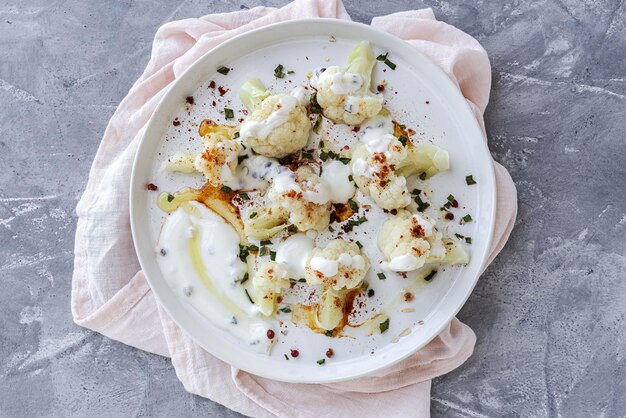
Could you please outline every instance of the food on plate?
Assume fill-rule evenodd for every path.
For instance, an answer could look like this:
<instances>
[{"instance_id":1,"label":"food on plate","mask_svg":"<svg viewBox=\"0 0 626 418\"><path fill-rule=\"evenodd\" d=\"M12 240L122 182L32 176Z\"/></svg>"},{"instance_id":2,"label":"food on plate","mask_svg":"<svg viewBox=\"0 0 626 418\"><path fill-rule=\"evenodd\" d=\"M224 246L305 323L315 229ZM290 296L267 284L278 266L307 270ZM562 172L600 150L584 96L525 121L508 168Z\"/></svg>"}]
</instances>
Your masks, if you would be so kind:
<instances>
[{"instance_id":1,"label":"food on plate","mask_svg":"<svg viewBox=\"0 0 626 418\"><path fill-rule=\"evenodd\" d=\"M300 150L307 144L311 125L305 106L309 102L308 91L301 87L294 88L289 94L282 94L270 95L259 79L251 79L244 84L240 91L241 99L251 113L240 126L239 133L241 140L252 148L256 153L269 157L281 158Z\"/></svg>"},{"instance_id":2,"label":"food on plate","mask_svg":"<svg viewBox=\"0 0 626 418\"><path fill-rule=\"evenodd\" d=\"M204 118L197 127L199 138L192 138L193 148L177 151L163 163L163 169L172 173L187 173L205 184L200 190L188 187L176 192L160 192L157 205L166 213L156 249L160 267L170 288L216 325L262 353L270 353L285 334L288 322L329 338L355 337L350 333L362 326L369 336L388 332L400 302L411 303L419 284L431 281L440 265L466 264L470 259L466 247L472 238L455 232L453 211L460 205L451 193L441 208L431 205L439 191L431 189L429 178L450 168L450 155L395 120L390 110L383 107L383 95L370 91L372 73L377 61L368 41L356 45L344 66L331 66L309 78L310 86L298 85L293 77L272 95L258 78L249 78L238 92L245 109L237 110L248 116L232 126ZM406 280L406 286L389 300L384 288ZM460 228L472 219L468 213L457 222ZM472 176L466 176L466 185L477 184ZM402 313L414 312L413 308L404 307ZM220 88L220 98L229 90ZM405 330L397 338L409 335Z\"/></svg>"},{"instance_id":3,"label":"food on plate","mask_svg":"<svg viewBox=\"0 0 626 418\"><path fill-rule=\"evenodd\" d=\"M317 102L323 110L324 116L338 123L344 123L350 125L358 125L366 119L378 114L382 108L383 96L375 93L370 90L372 71L376 62L370 43L365 40L355 47L349 55L346 64L342 66L332 66L318 70L311 80L311 85L317 90L316 97Z\"/></svg>"}]
</instances>

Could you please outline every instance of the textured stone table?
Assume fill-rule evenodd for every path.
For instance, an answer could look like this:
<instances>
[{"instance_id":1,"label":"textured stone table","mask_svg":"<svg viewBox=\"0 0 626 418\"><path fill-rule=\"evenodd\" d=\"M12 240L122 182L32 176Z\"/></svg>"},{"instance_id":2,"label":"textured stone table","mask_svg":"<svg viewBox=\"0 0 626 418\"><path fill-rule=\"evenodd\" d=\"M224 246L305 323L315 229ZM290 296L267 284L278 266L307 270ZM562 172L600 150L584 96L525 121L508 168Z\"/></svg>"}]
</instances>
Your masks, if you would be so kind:
<instances>
[{"instance_id":1,"label":"textured stone table","mask_svg":"<svg viewBox=\"0 0 626 418\"><path fill-rule=\"evenodd\" d=\"M478 341L473 357L463 366L432 384L432 411L434 416L623 416L626 410L626 198L626 6L623 1L565 0L526 2L440 0L373 2L366 4L353 0L345 3L354 20L369 22L373 16L411 8L432 7L438 18L460 27L480 40L491 56L493 67L493 94L486 118L492 155L509 169L518 187L520 212L510 243L482 278L459 317L475 329ZM255 1L229 2L155 0L102 2L32 0L7 2L0 1L0 349L0 416L236 416L232 411L183 391L168 360L136 350L75 326L68 311L75 221L74 207L84 187L91 162L109 117L148 61L152 37L159 26L167 21L257 5Z\"/></svg>"}]
</instances>

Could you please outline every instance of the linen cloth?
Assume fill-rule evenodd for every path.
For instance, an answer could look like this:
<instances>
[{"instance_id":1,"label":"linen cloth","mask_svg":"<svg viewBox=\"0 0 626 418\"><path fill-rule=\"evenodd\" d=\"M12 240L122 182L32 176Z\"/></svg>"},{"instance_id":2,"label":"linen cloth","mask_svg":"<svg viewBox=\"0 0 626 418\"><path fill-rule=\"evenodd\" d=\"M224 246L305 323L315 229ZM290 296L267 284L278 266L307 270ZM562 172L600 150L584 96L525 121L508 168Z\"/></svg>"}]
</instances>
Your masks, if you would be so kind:
<instances>
[{"instance_id":1,"label":"linen cloth","mask_svg":"<svg viewBox=\"0 0 626 418\"><path fill-rule=\"evenodd\" d=\"M264 417L375 416L429 416L430 396L430 380L459 366L472 354L476 336L469 327L454 319L444 331L423 349L391 368L374 375L346 382L324 385L287 384L248 374L230 366L211 356L189 338L157 303L137 261L131 237L128 200L132 162L145 125L170 83L206 52L235 35L276 22L301 18L325 18L350 19L340 0L297 0L279 9L262 7L171 22L162 26L156 33L149 63L111 118L93 163L86 189L77 206L78 217L71 305L73 317L77 324L134 347L171 358L178 377L187 391L209 398L245 415ZM437 64L457 85L469 103L484 132L482 115L488 102L491 80L490 65L486 52L476 40L453 26L437 21L430 9L397 13L372 19L371 26L402 38ZM497 183L497 218L489 264L503 247L512 229L517 209L515 186L506 170L494 161Z\"/></svg>"}]
</instances>

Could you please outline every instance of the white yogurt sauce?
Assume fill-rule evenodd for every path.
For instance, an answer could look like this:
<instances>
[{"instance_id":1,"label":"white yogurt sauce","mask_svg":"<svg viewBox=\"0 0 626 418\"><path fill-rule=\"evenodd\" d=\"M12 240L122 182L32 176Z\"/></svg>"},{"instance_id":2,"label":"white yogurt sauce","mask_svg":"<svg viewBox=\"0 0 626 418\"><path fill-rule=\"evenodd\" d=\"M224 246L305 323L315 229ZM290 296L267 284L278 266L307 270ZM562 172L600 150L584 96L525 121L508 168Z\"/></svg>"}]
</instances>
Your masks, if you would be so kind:
<instances>
[{"instance_id":1,"label":"white yogurt sauce","mask_svg":"<svg viewBox=\"0 0 626 418\"><path fill-rule=\"evenodd\" d=\"M279 245L276 252L276 261L287 266L295 279L304 278L305 276L305 266L311 252L315 246L314 241L306 235L301 233L297 233L288 238Z\"/></svg>"},{"instance_id":2,"label":"white yogurt sauce","mask_svg":"<svg viewBox=\"0 0 626 418\"><path fill-rule=\"evenodd\" d=\"M386 267L390 270L398 272L402 272L415 270L420 263L420 260L416 256L411 253L407 253L400 256L395 257L388 262L384 267Z\"/></svg>"},{"instance_id":3,"label":"white yogurt sauce","mask_svg":"<svg viewBox=\"0 0 626 418\"><path fill-rule=\"evenodd\" d=\"M328 83L332 92L336 94L349 94L357 91L363 86L363 78L360 74L340 71L336 72L329 71L325 71L320 74L318 79L317 84L324 84Z\"/></svg>"},{"instance_id":4,"label":"white yogurt sauce","mask_svg":"<svg viewBox=\"0 0 626 418\"><path fill-rule=\"evenodd\" d=\"M375 177L374 175L377 171L375 167L368 164L366 160L362 158L357 158L352 164L352 170L355 175L359 177L363 177L371 179Z\"/></svg>"},{"instance_id":5,"label":"white yogurt sauce","mask_svg":"<svg viewBox=\"0 0 626 418\"><path fill-rule=\"evenodd\" d=\"M275 176L272 187L279 194L285 193L290 191L294 191L297 193L301 193L304 200L317 204L323 205L329 202L331 195L329 186L325 183L321 182L312 189L302 189L295 179L295 175L291 170L286 170Z\"/></svg>"},{"instance_id":6,"label":"white yogurt sauce","mask_svg":"<svg viewBox=\"0 0 626 418\"><path fill-rule=\"evenodd\" d=\"M336 160L332 160L322 164L322 169L321 180L327 185L330 196L330 201L333 203L347 203L350 198L354 196L356 190L353 182L348 179L351 174L350 166Z\"/></svg>"},{"instance_id":7,"label":"white yogurt sauce","mask_svg":"<svg viewBox=\"0 0 626 418\"><path fill-rule=\"evenodd\" d=\"M271 341L265 335L271 324L259 316L257 306L252 304L245 293L244 288L237 281L242 279L247 270L246 264L239 259L239 237L235 230L219 216L198 202L190 202L182 205L167 218L162 228L157 250L158 254L157 261L165 279L171 289L217 326L249 344L258 352L269 352Z\"/></svg>"},{"instance_id":8,"label":"white yogurt sauce","mask_svg":"<svg viewBox=\"0 0 626 418\"><path fill-rule=\"evenodd\" d=\"M361 135L360 139L366 146L370 153L381 152L388 153L390 143L398 139L393 134L394 130L393 123L390 116L378 115L365 121L361 126L360 135Z\"/></svg>"},{"instance_id":9,"label":"white yogurt sauce","mask_svg":"<svg viewBox=\"0 0 626 418\"><path fill-rule=\"evenodd\" d=\"M227 185L235 190L253 190L251 189L263 190L267 188L272 180L281 173L290 170L280 164L276 159L250 153L247 153L248 157L238 165L236 174L237 178L237 182L236 187Z\"/></svg>"},{"instance_id":10,"label":"white yogurt sauce","mask_svg":"<svg viewBox=\"0 0 626 418\"><path fill-rule=\"evenodd\" d=\"M357 269L363 269L365 266L365 259L360 255L355 255L353 256L347 253L341 253L336 260L333 260L318 256L310 258L310 268L319 272L326 277L332 277L338 273L339 265L343 265Z\"/></svg>"}]
</instances>

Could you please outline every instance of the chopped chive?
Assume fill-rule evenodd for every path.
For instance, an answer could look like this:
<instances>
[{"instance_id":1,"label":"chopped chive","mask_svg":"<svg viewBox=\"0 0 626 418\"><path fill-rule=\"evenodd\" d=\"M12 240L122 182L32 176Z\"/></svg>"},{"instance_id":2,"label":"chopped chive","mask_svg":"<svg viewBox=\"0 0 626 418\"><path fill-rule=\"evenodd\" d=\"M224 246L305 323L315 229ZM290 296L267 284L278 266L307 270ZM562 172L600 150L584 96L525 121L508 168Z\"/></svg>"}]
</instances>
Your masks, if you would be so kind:
<instances>
[{"instance_id":1,"label":"chopped chive","mask_svg":"<svg viewBox=\"0 0 626 418\"><path fill-rule=\"evenodd\" d=\"M466 176L466 181L467 185L472 185L478 183L473 179L473 175L468 175L470 176Z\"/></svg>"},{"instance_id":2,"label":"chopped chive","mask_svg":"<svg viewBox=\"0 0 626 418\"><path fill-rule=\"evenodd\" d=\"M317 96L316 98L317 93L313 93L311 96L310 101L311 106L310 107L312 113L322 114L322 109L318 102L317 101Z\"/></svg>"},{"instance_id":3,"label":"chopped chive","mask_svg":"<svg viewBox=\"0 0 626 418\"><path fill-rule=\"evenodd\" d=\"M283 70L284 68L282 64L279 64L274 70L274 76L277 78L284 78L284 74L285 75Z\"/></svg>"},{"instance_id":4,"label":"chopped chive","mask_svg":"<svg viewBox=\"0 0 626 418\"><path fill-rule=\"evenodd\" d=\"M437 274L437 270L432 270L428 275L424 277L424 280L427 282L431 281L436 274Z\"/></svg>"},{"instance_id":5,"label":"chopped chive","mask_svg":"<svg viewBox=\"0 0 626 418\"><path fill-rule=\"evenodd\" d=\"M247 247L249 251L250 251L254 252L259 251L259 247L253 244Z\"/></svg>"},{"instance_id":6,"label":"chopped chive","mask_svg":"<svg viewBox=\"0 0 626 418\"><path fill-rule=\"evenodd\" d=\"M234 117L234 112L233 110L229 108L225 108L224 111L226 120L227 119L233 119Z\"/></svg>"},{"instance_id":7,"label":"chopped chive","mask_svg":"<svg viewBox=\"0 0 626 418\"><path fill-rule=\"evenodd\" d=\"M242 200L250 200L250 199L248 194L244 192L245 193L240 193L239 196Z\"/></svg>"},{"instance_id":8,"label":"chopped chive","mask_svg":"<svg viewBox=\"0 0 626 418\"><path fill-rule=\"evenodd\" d=\"M225 193L229 193L232 192L232 189L229 187L225 185L224 184L221 188L221 191Z\"/></svg>"},{"instance_id":9,"label":"chopped chive","mask_svg":"<svg viewBox=\"0 0 626 418\"><path fill-rule=\"evenodd\" d=\"M168 193L167 197L167 201L170 202L172 202L174 199L175 198L174 195L173 195L169 193Z\"/></svg>"},{"instance_id":10,"label":"chopped chive","mask_svg":"<svg viewBox=\"0 0 626 418\"><path fill-rule=\"evenodd\" d=\"M276 256L276 252L274 251L270 251L270 257L271 261L275 261Z\"/></svg>"},{"instance_id":11,"label":"chopped chive","mask_svg":"<svg viewBox=\"0 0 626 418\"><path fill-rule=\"evenodd\" d=\"M255 218L257 216L257 212L252 212L249 217L251 219Z\"/></svg>"},{"instance_id":12,"label":"chopped chive","mask_svg":"<svg viewBox=\"0 0 626 418\"><path fill-rule=\"evenodd\" d=\"M325 363L325 359L319 359L321 360L317 360L317 364L320 365L326 364Z\"/></svg>"},{"instance_id":13,"label":"chopped chive","mask_svg":"<svg viewBox=\"0 0 626 418\"><path fill-rule=\"evenodd\" d=\"M250 295L251 294L249 294L247 289L244 289L245 292L250 302L250 303L254 304L254 302Z\"/></svg>"},{"instance_id":14,"label":"chopped chive","mask_svg":"<svg viewBox=\"0 0 626 418\"><path fill-rule=\"evenodd\" d=\"M330 232L334 232L336 230L331 226L329 224L328 228Z\"/></svg>"},{"instance_id":15,"label":"chopped chive","mask_svg":"<svg viewBox=\"0 0 626 418\"><path fill-rule=\"evenodd\" d=\"M270 240L261 240L260 243L260 245L272 245L272 241Z\"/></svg>"},{"instance_id":16,"label":"chopped chive","mask_svg":"<svg viewBox=\"0 0 626 418\"><path fill-rule=\"evenodd\" d=\"M358 219L358 223L361 224L366 222L369 220L364 216Z\"/></svg>"},{"instance_id":17,"label":"chopped chive","mask_svg":"<svg viewBox=\"0 0 626 418\"><path fill-rule=\"evenodd\" d=\"M240 244L239 247L240 251L239 252L239 257L241 261L245 262L249 254L248 247L245 246Z\"/></svg>"},{"instance_id":18,"label":"chopped chive","mask_svg":"<svg viewBox=\"0 0 626 418\"><path fill-rule=\"evenodd\" d=\"M383 60L387 59L388 53L388 52L384 54L380 54L380 55L376 57L376 60L381 61L385 61Z\"/></svg>"},{"instance_id":19,"label":"chopped chive","mask_svg":"<svg viewBox=\"0 0 626 418\"><path fill-rule=\"evenodd\" d=\"M384 63L388 66L393 70L395 70L396 66L396 64L391 61L387 59L386 60L385 58Z\"/></svg>"},{"instance_id":20,"label":"chopped chive","mask_svg":"<svg viewBox=\"0 0 626 418\"><path fill-rule=\"evenodd\" d=\"M297 233L298 231L298 229L296 225L290 224L287 229L289 233Z\"/></svg>"},{"instance_id":21,"label":"chopped chive","mask_svg":"<svg viewBox=\"0 0 626 418\"><path fill-rule=\"evenodd\" d=\"M312 160L314 158L311 152L306 151L302 151L302 156L307 159Z\"/></svg>"},{"instance_id":22,"label":"chopped chive","mask_svg":"<svg viewBox=\"0 0 626 418\"><path fill-rule=\"evenodd\" d=\"M450 202L450 203L454 202L455 198L451 193L447 198L448 202Z\"/></svg>"},{"instance_id":23,"label":"chopped chive","mask_svg":"<svg viewBox=\"0 0 626 418\"><path fill-rule=\"evenodd\" d=\"M357 241L355 242L356 244L359 248L360 249L364 248L363 247L363 245L359 242L361 241Z\"/></svg>"},{"instance_id":24,"label":"chopped chive","mask_svg":"<svg viewBox=\"0 0 626 418\"><path fill-rule=\"evenodd\" d=\"M320 114L319 113L316 117L316 119L312 129L313 129L314 132L318 133L322 123L322 118Z\"/></svg>"},{"instance_id":25,"label":"chopped chive","mask_svg":"<svg viewBox=\"0 0 626 418\"><path fill-rule=\"evenodd\" d=\"M287 354L284 354L285 359L288 360L289 360L289 356L288 358Z\"/></svg>"},{"instance_id":26,"label":"chopped chive","mask_svg":"<svg viewBox=\"0 0 626 418\"><path fill-rule=\"evenodd\" d=\"M348 203L352 211L357 212L359 209L359 207L358 203L351 199L350 200L349 198Z\"/></svg>"},{"instance_id":27,"label":"chopped chive","mask_svg":"<svg viewBox=\"0 0 626 418\"><path fill-rule=\"evenodd\" d=\"M349 164L351 160L350 158L346 157L342 157L338 158L339 161L345 165Z\"/></svg>"},{"instance_id":28,"label":"chopped chive","mask_svg":"<svg viewBox=\"0 0 626 418\"><path fill-rule=\"evenodd\" d=\"M355 180L353 179L353 175L351 173L348 177L349 182L350 181L351 181Z\"/></svg>"},{"instance_id":29,"label":"chopped chive","mask_svg":"<svg viewBox=\"0 0 626 418\"><path fill-rule=\"evenodd\" d=\"M246 272L240 282L240 284L244 284L249 278L249 274Z\"/></svg>"},{"instance_id":30,"label":"chopped chive","mask_svg":"<svg viewBox=\"0 0 626 418\"><path fill-rule=\"evenodd\" d=\"M408 145L407 144L408 139L405 135L401 135L398 139L402 144L404 146Z\"/></svg>"},{"instance_id":31,"label":"chopped chive","mask_svg":"<svg viewBox=\"0 0 626 418\"><path fill-rule=\"evenodd\" d=\"M421 194L421 190L419 189L412 189L414 190L410 193L413 195L419 195Z\"/></svg>"},{"instance_id":32,"label":"chopped chive","mask_svg":"<svg viewBox=\"0 0 626 418\"><path fill-rule=\"evenodd\" d=\"M288 306L284 307L279 310L284 313L290 313L292 311L290 307Z\"/></svg>"},{"instance_id":33,"label":"chopped chive","mask_svg":"<svg viewBox=\"0 0 626 418\"><path fill-rule=\"evenodd\" d=\"M381 334L387 331L389 327L389 323L390 321L388 317L386 320L381 323L380 324L379 326Z\"/></svg>"},{"instance_id":34,"label":"chopped chive","mask_svg":"<svg viewBox=\"0 0 626 418\"><path fill-rule=\"evenodd\" d=\"M249 155L245 154L238 157L238 164L240 164L245 160L249 158Z\"/></svg>"},{"instance_id":35,"label":"chopped chive","mask_svg":"<svg viewBox=\"0 0 626 418\"><path fill-rule=\"evenodd\" d=\"M239 132L235 132L233 135L233 139L238 139L240 137L240 133Z\"/></svg>"},{"instance_id":36,"label":"chopped chive","mask_svg":"<svg viewBox=\"0 0 626 418\"><path fill-rule=\"evenodd\" d=\"M386 275L383 273L381 272L377 274L377 275L380 280L384 280L386 279Z\"/></svg>"},{"instance_id":37,"label":"chopped chive","mask_svg":"<svg viewBox=\"0 0 626 418\"><path fill-rule=\"evenodd\" d=\"M325 333L326 336L328 337L332 337L333 335L333 330L327 330Z\"/></svg>"},{"instance_id":38,"label":"chopped chive","mask_svg":"<svg viewBox=\"0 0 626 418\"><path fill-rule=\"evenodd\" d=\"M470 214L466 214L468 215L465 215L462 219L464 223L471 222L472 220L472 218Z\"/></svg>"},{"instance_id":39,"label":"chopped chive","mask_svg":"<svg viewBox=\"0 0 626 418\"><path fill-rule=\"evenodd\" d=\"M427 174L424 172L420 174L419 177L420 180L425 180L427 178Z\"/></svg>"},{"instance_id":40,"label":"chopped chive","mask_svg":"<svg viewBox=\"0 0 626 418\"><path fill-rule=\"evenodd\" d=\"M463 235L456 233L455 232L455 236L460 239L464 239L465 237Z\"/></svg>"},{"instance_id":41,"label":"chopped chive","mask_svg":"<svg viewBox=\"0 0 626 418\"><path fill-rule=\"evenodd\" d=\"M306 279L304 278L300 278L298 281L298 282L303 283L307 282L306 281Z\"/></svg>"},{"instance_id":42,"label":"chopped chive","mask_svg":"<svg viewBox=\"0 0 626 418\"><path fill-rule=\"evenodd\" d=\"M289 70L288 69L287 74L293 74L296 72L293 70Z\"/></svg>"},{"instance_id":43,"label":"chopped chive","mask_svg":"<svg viewBox=\"0 0 626 418\"><path fill-rule=\"evenodd\" d=\"M465 237L465 242L468 244L472 244L472 238L470 237Z\"/></svg>"},{"instance_id":44,"label":"chopped chive","mask_svg":"<svg viewBox=\"0 0 626 418\"><path fill-rule=\"evenodd\" d=\"M223 66L220 66L217 70L218 73L225 75L227 75L231 69L227 67Z\"/></svg>"},{"instance_id":45,"label":"chopped chive","mask_svg":"<svg viewBox=\"0 0 626 418\"><path fill-rule=\"evenodd\" d=\"M259 252L259 256L265 256L267 252L267 247L263 246L264 247L261 247Z\"/></svg>"}]
</instances>

